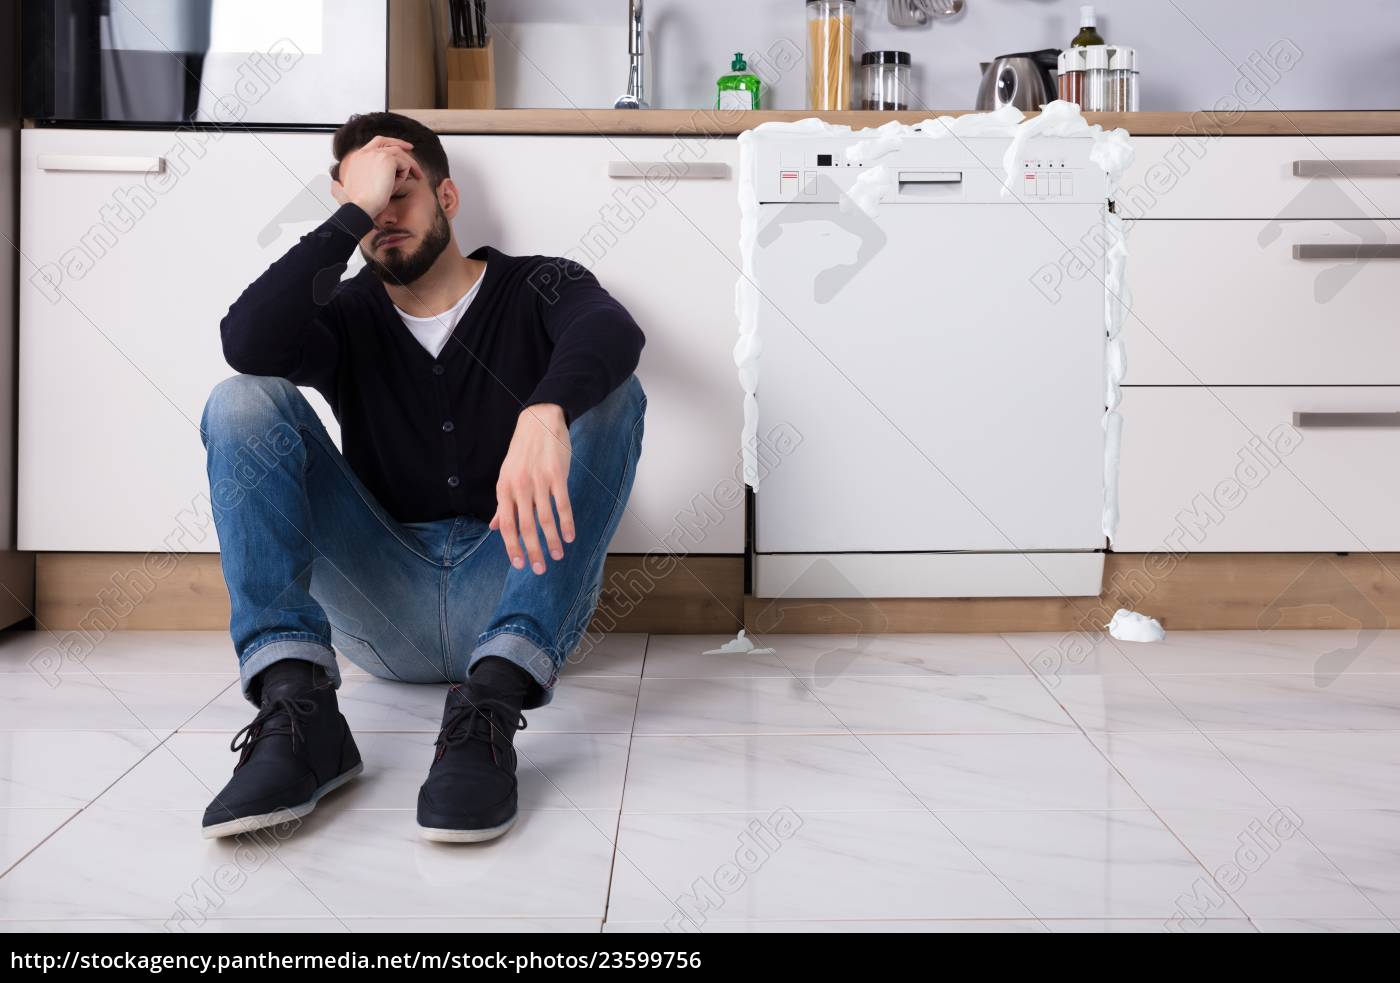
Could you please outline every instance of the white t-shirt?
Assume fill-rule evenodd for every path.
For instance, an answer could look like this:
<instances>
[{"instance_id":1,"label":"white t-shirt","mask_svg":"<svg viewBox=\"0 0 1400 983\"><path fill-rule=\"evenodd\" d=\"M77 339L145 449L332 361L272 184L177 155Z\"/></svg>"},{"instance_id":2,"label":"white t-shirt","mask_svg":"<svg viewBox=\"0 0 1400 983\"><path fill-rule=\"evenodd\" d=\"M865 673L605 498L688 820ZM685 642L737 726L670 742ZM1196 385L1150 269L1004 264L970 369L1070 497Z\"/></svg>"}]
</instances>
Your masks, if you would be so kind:
<instances>
[{"instance_id":1,"label":"white t-shirt","mask_svg":"<svg viewBox=\"0 0 1400 983\"><path fill-rule=\"evenodd\" d=\"M478 293L485 276L485 267L474 285L448 311L429 317L419 317L408 314L395 306L396 310L408 329L418 341L434 358L438 357L459 321L471 304Z\"/></svg>"}]
</instances>

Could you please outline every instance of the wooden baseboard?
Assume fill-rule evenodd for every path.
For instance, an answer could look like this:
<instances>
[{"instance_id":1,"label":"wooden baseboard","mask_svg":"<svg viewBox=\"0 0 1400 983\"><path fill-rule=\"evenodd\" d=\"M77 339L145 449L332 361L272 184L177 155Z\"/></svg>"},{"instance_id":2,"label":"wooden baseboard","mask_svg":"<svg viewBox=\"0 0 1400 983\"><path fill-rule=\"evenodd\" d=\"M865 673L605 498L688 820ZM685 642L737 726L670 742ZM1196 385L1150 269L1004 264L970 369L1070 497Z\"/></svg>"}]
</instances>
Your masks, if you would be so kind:
<instances>
[{"instance_id":1,"label":"wooden baseboard","mask_svg":"<svg viewBox=\"0 0 1400 983\"><path fill-rule=\"evenodd\" d=\"M42 553L37 555L35 612L38 626L52 631L82 629L95 632L130 629L228 629L231 607L217 554ZM738 556L658 556L649 554L608 556L603 587L591 631L694 633L732 633L738 630L743 606L743 559Z\"/></svg>"},{"instance_id":2,"label":"wooden baseboard","mask_svg":"<svg viewBox=\"0 0 1400 983\"><path fill-rule=\"evenodd\" d=\"M1289 554L1108 554L1104 590L1098 598L1026 598L803 600L745 598L745 625L754 632L828 633L845 632L1056 632L1091 631L1104 627L1119 607L1140 611L1159 619L1168 630L1213 630L1275 628L1400 628L1400 554Z\"/></svg>"},{"instance_id":3,"label":"wooden baseboard","mask_svg":"<svg viewBox=\"0 0 1400 983\"><path fill-rule=\"evenodd\" d=\"M35 554L5 549L0 549L0 630L31 618L34 609L35 593Z\"/></svg>"},{"instance_id":4,"label":"wooden baseboard","mask_svg":"<svg viewBox=\"0 0 1400 983\"><path fill-rule=\"evenodd\" d=\"M56 631L80 629L95 633L126 629L227 629L231 609L217 554L103 553L39 553L36 558L36 588L35 615L38 628Z\"/></svg>"},{"instance_id":5,"label":"wooden baseboard","mask_svg":"<svg viewBox=\"0 0 1400 983\"><path fill-rule=\"evenodd\" d=\"M608 557L603 589L591 631L729 634L746 625L751 631L803 633L1076 631L1102 626L1119 606L1151 614L1172 630L1278 628L1400 628L1400 554L1200 554L1177 557L1160 554L1109 554L1105 590L1099 598L1040 598L769 600L744 596L742 557L627 555ZM36 556L36 611L38 626L51 630L227 629L230 607L217 555L162 556L155 554L49 553Z\"/></svg>"}]
</instances>

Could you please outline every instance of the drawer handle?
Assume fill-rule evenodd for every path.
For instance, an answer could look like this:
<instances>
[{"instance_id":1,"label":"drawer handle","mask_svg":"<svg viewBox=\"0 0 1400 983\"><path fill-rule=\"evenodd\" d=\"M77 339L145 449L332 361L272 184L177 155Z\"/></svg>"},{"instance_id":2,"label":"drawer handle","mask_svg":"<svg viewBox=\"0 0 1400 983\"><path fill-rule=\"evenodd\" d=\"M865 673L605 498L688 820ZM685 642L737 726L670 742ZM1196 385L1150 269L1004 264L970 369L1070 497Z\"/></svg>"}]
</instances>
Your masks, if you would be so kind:
<instances>
[{"instance_id":1,"label":"drawer handle","mask_svg":"<svg viewBox=\"0 0 1400 983\"><path fill-rule=\"evenodd\" d=\"M1301 177L1350 177L1354 178L1375 177L1400 177L1400 160L1296 160L1293 164L1293 175Z\"/></svg>"},{"instance_id":2,"label":"drawer handle","mask_svg":"<svg viewBox=\"0 0 1400 983\"><path fill-rule=\"evenodd\" d=\"M48 154L40 154L37 158L37 166L44 171L164 173L166 168L166 158L157 157Z\"/></svg>"},{"instance_id":3,"label":"drawer handle","mask_svg":"<svg viewBox=\"0 0 1400 983\"><path fill-rule=\"evenodd\" d=\"M1377 429L1400 428L1400 412L1318 412L1297 411L1293 412L1293 426L1300 428L1358 428Z\"/></svg>"},{"instance_id":4,"label":"drawer handle","mask_svg":"<svg viewBox=\"0 0 1400 983\"><path fill-rule=\"evenodd\" d=\"M1349 259L1353 260L1374 259L1400 259L1400 243L1350 243L1348 244L1294 244L1293 249L1293 258L1300 260L1325 259Z\"/></svg>"},{"instance_id":5,"label":"drawer handle","mask_svg":"<svg viewBox=\"0 0 1400 983\"><path fill-rule=\"evenodd\" d=\"M653 169L665 169L673 179L683 180L729 179L731 175L731 168L726 162L675 163L663 161L610 161L608 165L608 177L613 178L624 178L635 179L646 178Z\"/></svg>"}]
</instances>

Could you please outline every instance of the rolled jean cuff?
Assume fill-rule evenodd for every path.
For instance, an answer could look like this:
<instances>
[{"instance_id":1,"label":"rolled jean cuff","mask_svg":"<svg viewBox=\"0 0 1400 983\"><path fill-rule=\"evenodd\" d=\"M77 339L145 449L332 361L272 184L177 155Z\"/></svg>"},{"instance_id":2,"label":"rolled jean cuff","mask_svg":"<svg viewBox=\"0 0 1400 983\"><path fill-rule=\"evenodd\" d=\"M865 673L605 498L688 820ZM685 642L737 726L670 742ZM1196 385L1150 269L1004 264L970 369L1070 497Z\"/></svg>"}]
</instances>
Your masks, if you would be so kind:
<instances>
[{"instance_id":1,"label":"rolled jean cuff","mask_svg":"<svg viewBox=\"0 0 1400 983\"><path fill-rule=\"evenodd\" d=\"M540 690L536 698L527 699L522 709L532 709L547 705L552 701L554 687L559 677L555 662L544 647L530 634L521 629L513 627L501 627L484 636L471 655L467 669L468 677L477 662L486 657L497 657L513 663L525 671L538 683Z\"/></svg>"},{"instance_id":2,"label":"rolled jean cuff","mask_svg":"<svg viewBox=\"0 0 1400 983\"><path fill-rule=\"evenodd\" d=\"M251 682L260 672L276 662L289 659L300 659L323 667L337 690L341 684L341 677L334 650L318 642L307 641L299 638L280 638L263 644L242 660L240 666L241 685L244 698L254 703L250 695Z\"/></svg>"}]
</instances>

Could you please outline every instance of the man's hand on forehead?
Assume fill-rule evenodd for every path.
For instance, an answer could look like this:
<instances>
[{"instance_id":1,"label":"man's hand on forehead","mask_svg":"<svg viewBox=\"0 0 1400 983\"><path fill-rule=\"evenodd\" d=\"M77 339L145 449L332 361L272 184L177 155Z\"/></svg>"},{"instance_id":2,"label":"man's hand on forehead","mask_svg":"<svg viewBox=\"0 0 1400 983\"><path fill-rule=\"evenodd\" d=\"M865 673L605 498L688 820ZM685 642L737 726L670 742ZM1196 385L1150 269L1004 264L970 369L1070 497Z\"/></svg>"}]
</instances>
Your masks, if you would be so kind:
<instances>
[{"instance_id":1,"label":"man's hand on forehead","mask_svg":"<svg viewBox=\"0 0 1400 983\"><path fill-rule=\"evenodd\" d=\"M349 154L339 163L337 179L332 182L332 194L339 203L354 202L373 217L386 207L392 195L410 181L425 179L422 170L411 154L412 144L395 138L376 136L362 147Z\"/></svg>"}]
</instances>

